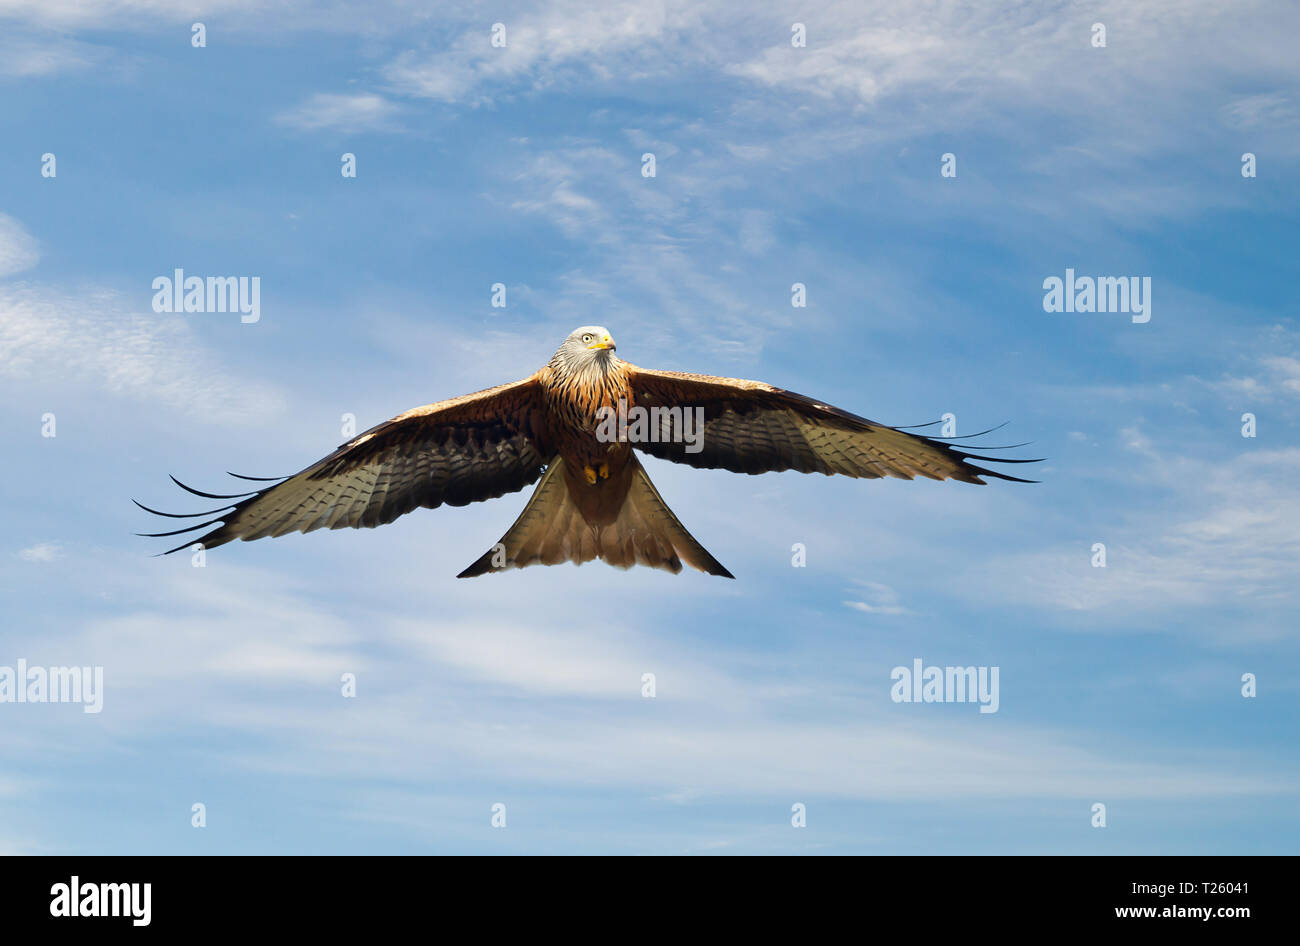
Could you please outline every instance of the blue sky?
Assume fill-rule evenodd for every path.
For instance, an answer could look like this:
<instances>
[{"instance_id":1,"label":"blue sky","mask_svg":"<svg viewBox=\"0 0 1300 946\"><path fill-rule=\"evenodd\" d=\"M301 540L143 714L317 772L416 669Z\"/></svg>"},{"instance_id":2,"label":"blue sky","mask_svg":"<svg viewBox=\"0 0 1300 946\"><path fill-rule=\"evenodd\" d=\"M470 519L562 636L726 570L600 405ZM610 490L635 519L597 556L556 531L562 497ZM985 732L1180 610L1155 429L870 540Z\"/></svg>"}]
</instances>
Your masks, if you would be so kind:
<instances>
[{"instance_id":1,"label":"blue sky","mask_svg":"<svg viewBox=\"0 0 1300 946\"><path fill-rule=\"evenodd\" d=\"M1283 3L1218 3L823 4L753 13L744 3L368 5L209 3L195 16L163 3L0 0L0 407L6 443L0 576L0 665L102 665L105 707L0 703L0 853L1296 853L1297 793L1300 331L1295 293L1300 114L1294 47L1300 12ZM202 569L131 533L155 529L130 502L189 509L166 476L223 492L225 470L272 476L300 469L342 442L344 413L363 429L408 408L528 375L580 324L608 325L630 362L764 380L894 425L954 416L962 432L1009 422L992 443L1031 441L1041 485L866 481L783 473L754 478L645 461L665 500L737 581L588 564L455 580L516 518L526 493L462 509L420 510L383 529L318 533L214 549ZM152 280L175 270L261 278L261 318L152 312ZM932 665L1000 667L1000 706L892 703L890 670L919 658ZM1078 274L1151 277L1153 315L1043 312L1043 280ZM340 696L341 674L357 674L357 697ZM792 283L807 285L807 308L791 307ZM807 25L807 47L790 46L792 23ZM506 24L506 48L489 45L493 22ZM193 22L207 26L207 48L190 45ZM343 153L356 154L357 178L340 176ZM508 286L505 309L489 305L495 282ZM807 546L807 568L791 567L792 544ZM942 154L956 155L957 177L940 177Z\"/></svg>"}]
</instances>

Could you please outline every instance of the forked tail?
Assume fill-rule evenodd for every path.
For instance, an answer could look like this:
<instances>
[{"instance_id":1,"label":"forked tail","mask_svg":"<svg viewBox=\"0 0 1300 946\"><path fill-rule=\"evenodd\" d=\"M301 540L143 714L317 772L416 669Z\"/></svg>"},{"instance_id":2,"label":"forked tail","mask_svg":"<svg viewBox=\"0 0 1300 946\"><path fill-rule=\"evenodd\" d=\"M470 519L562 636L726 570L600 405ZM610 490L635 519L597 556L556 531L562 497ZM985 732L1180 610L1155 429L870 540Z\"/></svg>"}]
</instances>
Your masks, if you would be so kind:
<instances>
[{"instance_id":1,"label":"forked tail","mask_svg":"<svg viewBox=\"0 0 1300 946\"><path fill-rule=\"evenodd\" d=\"M700 571L728 578L735 577L694 539L664 502L636 457L632 456L628 468L629 482L627 495L614 521L605 525L589 523L572 497L562 458L556 457L550 464L522 513L500 542L457 576L461 578L473 577L490 572L539 564L551 565L569 561L580 564L598 558L623 569L640 564L680 573L683 561Z\"/></svg>"}]
</instances>

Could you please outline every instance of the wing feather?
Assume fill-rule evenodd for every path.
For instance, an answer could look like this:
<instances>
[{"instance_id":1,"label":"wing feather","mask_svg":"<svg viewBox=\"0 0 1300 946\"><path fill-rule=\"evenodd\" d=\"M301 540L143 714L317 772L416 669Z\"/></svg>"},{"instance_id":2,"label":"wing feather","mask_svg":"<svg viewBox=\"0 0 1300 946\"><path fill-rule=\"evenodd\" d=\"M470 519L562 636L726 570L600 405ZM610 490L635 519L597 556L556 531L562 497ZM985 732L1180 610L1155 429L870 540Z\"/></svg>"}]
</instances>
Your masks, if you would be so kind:
<instances>
[{"instance_id":1,"label":"wing feather","mask_svg":"<svg viewBox=\"0 0 1300 946\"><path fill-rule=\"evenodd\" d=\"M864 478L923 476L934 480L953 479L983 485L985 476L1018 482L1033 482L966 462L1018 463L1038 461L1000 458L967 453L943 441L912 434L858 416L819 401L757 381L666 371L652 371L628 364L629 381L636 406L704 408L704 428L698 452L688 452L682 438L634 445L647 454L701 468L718 468L749 474L787 470Z\"/></svg>"},{"instance_id":2,"label":"wing feather","mask_svg":"<svg viewBox=\"0 0 1300 946\"><path fill-rule=\"evenodd\" d=\"M156 535L175 535L220 523L219 527L170 551L200 543L209 549L237 539L251 540L313 530L381 526L419 507L460 506L517 491L538 480L548 455L538 376L414 409L371 428L304 470L248 495L207 494L178 483L187 491L212 498L238 501L205 514L216 517L191 528ZM202 515L155 513L174 519Z\"/></svg>"}]
</instances>

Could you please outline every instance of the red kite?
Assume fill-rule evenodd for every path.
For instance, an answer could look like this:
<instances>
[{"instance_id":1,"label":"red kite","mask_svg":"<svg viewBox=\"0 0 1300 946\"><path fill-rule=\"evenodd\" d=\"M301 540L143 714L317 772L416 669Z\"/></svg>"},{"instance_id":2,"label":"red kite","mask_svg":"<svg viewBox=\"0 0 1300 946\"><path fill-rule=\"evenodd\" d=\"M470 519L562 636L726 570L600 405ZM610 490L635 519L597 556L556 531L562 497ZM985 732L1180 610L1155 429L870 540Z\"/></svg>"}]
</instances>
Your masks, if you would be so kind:
<instances>
[{"instance_id":1,"label":"red kite","mask_svg":"<svg viewBox=\"0 0 1300 946\"><path fill-rule=\"evenodd\" d=\"M460 506L518 491L542 478L522 513L500 542L458 575L463 578L505 569L600 559L624 569L638 564L680 572L683 562L711 575L733 577L679 522L650 481L634 450L696 467L752 474L788 470L866 478L954 479L983 486L982 476L1033 483L966 462L1036 462L974 455L936 439L878 424L818 401L760 382L639 368L616 357L614 340L604 327L588 326L572 332L545 367L526 379L410 410L365 432L297 474L281 478L238 477L276 483L249 493L219 496L176 484L199 497L237 501L207 513L175 514L145 511L174 518L216 517L197 525L150 537L177 535L222 523L194 541L209 549L230 542L329 528L382 526L418 507Z\"/></svg>"}]
</instances>

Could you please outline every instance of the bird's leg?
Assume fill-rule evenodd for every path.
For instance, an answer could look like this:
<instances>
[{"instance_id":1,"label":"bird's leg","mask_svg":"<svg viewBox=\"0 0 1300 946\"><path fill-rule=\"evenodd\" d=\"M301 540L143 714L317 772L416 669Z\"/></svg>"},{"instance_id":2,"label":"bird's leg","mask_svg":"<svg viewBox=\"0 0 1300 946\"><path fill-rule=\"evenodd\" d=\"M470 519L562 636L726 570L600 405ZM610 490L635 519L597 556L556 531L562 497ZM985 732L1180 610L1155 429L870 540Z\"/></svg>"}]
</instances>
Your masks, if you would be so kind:
<instances>
[{"instance_id":1,"label":"bird's leg","mask_svg":"<svg viewBox=\"0 0 1300 946\"><path fill-rule=\"evenodd\" d=\"M586 480L589 485L594 485L600 480L608 480L611 476L609 461L601 461L598 465L586 464L583 468L583 472Z\"/></svg>"}]
</instances>

